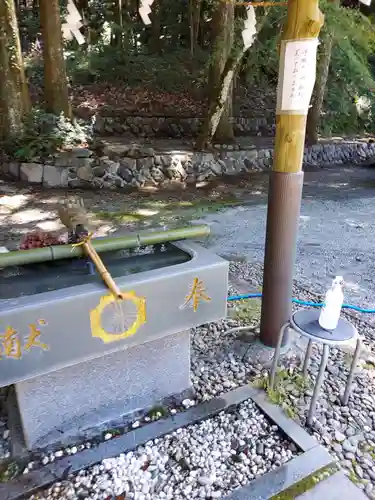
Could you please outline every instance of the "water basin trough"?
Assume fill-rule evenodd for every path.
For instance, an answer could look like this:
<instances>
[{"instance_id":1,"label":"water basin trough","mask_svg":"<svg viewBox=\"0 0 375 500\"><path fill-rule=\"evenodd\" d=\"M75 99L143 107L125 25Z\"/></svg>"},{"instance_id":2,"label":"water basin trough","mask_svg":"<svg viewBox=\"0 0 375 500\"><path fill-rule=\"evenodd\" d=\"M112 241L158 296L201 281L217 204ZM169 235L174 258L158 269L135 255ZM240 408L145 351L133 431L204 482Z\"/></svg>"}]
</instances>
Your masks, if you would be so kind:
<instances>
[{"instance_id":1,"label":"water basin trough","mask_svg":"<svg viewBox=\"0 0 375 500\"><path fill-rule=\"evenodd\" d=\"M102 260L125 297L119 301L109 292L92 265L80 258L5 267L0 270L0 328L1 336L0 387L13 385L25 444L28 449L45 446L78 435L87 429L143 409L151 408L167 397L181 394L190 388L190 328L225 317L228 286L228 262L195 243L179 241L135 250L118 250L101 253Z\"/></svg>"}]
</instances>

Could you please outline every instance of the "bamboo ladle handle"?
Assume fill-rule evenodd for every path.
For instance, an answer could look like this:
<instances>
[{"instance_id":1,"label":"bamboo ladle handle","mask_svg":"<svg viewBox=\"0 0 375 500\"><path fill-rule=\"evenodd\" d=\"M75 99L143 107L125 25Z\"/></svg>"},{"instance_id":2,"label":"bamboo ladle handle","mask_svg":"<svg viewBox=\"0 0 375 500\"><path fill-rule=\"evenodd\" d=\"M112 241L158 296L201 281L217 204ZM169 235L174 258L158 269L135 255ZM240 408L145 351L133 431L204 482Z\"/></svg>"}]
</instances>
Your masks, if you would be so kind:
<instances>
[{"instance_id":1,"label":"bamboo ladle handle","mask_svg":"<svg viewBox=\"0 0 375 500\"><path fill-rule=\"evenodd\" d=\"M94 248L90 240L93 234L89 234L89 235L83 238L80 242L73 245L73 247L82 246L86 254L92 261L96 267L102 279L105 283L111 292L115 297L119 299L124 299L120 289L114 281L98 254Z\"/></svg>"}]
</instances>

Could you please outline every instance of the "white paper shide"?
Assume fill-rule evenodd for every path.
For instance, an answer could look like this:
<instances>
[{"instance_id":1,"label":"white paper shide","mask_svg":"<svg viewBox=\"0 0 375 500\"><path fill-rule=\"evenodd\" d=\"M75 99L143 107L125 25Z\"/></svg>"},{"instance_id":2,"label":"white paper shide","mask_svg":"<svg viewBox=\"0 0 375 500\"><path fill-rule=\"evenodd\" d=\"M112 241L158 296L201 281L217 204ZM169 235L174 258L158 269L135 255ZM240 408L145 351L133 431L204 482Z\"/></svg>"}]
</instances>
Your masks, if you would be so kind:
<instances>
[{"instance_id":1,"label":"white paper shide","mask_svg":"<svg viewBox=\"0 0 375 500\"><path fill-rule=\"evenodd\" d=\"M245 49L248 49L253 44L254 38L256 34L256 18L254 6L250 5L246 9L246 17L243 28L242 33L242 37Z\"/></svg>"},{"instance_id":2,"label":"white paper shide","mask_svg":"<svg viewBox=\"0 0 375 500\"><path fill-rule=\"evenodd\" d=\"M154 0L141 0L140 5L138 11L141 18L144 24L147 25L151 24L151 20L149 16L151 12L151 6Z\"/></svg>"},{"instance_id":3,"label":"white paper shide","mask_svg":"<svg viewBox=\"0 0 375 500\"><path fill-rule=\"evenodd\" d=\"M67 9L68 13L66 17L66 22L62 26L63 37L67 40L72 40L74 36L80 46L85 43L85 39L80 30L83 25L81 16L73 0L68 0Z\"/></svg>"},{"instance_id":4,"label":"white paper shide","mask_svg":"<svg viewBox=\"0 0 375 500\"><path fill-rule=\"evenodd\" d=\"M277 110L283 112L293 112L297 114L307 114L311 98L316 77L316 63L317 49L319 42L317 38L294 41L283 41L285 54L284 64L280 66Z\"/></svg>"}]
</instances>

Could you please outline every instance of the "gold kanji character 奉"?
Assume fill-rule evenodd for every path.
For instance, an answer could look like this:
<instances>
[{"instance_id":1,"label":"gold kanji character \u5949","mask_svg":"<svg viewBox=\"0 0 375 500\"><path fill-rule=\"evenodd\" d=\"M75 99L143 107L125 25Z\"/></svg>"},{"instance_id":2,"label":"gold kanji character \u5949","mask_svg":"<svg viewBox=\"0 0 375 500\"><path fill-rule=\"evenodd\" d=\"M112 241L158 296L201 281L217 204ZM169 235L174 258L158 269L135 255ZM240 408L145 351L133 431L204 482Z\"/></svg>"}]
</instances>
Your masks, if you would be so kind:
<instances>
[{"instance_id":1,"label":"gold kanji character \u5949","mask_svg":"<svg viewBox=\"0 0 375 500\"><path fill-rule=\"evenodd\" d=\"M185 298L185 302L182 307L184 307L190 303L192 304L194 312L196 312L201 301L209 302L211 299L206 293L203 281L198 279L199 278L194 278L194 283L190 286L191 290L189 294Z\"/></svg>"}]
</instances>

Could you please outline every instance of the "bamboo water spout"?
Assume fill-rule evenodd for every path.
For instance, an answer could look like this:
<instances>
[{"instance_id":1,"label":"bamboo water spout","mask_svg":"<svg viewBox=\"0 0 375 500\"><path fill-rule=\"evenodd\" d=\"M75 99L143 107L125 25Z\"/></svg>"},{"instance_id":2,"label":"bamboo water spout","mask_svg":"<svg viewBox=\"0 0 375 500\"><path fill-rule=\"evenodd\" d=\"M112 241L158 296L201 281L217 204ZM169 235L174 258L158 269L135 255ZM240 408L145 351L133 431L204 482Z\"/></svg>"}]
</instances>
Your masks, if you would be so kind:
<instances>
[{"instance_id":1,"label":"bamboo water spout","mask_svg":"<svg viewBox=\"0 0 375 500\"><path fill-rule=\"evenodd\" d=\"M133 249L142 246L160 244L186 239L206 237L210 234L210 228L206 225L195 225L190 227L158 231L146 231L127 235L123 237L95 239L91 240L92 245L98 253L112 251L127 249ZM33 249L13 251L0 254L0 268L67 259L78 257L82 257L84 253L81 246L75 246L70 244Z\"/></svg>"}]
</instances>

